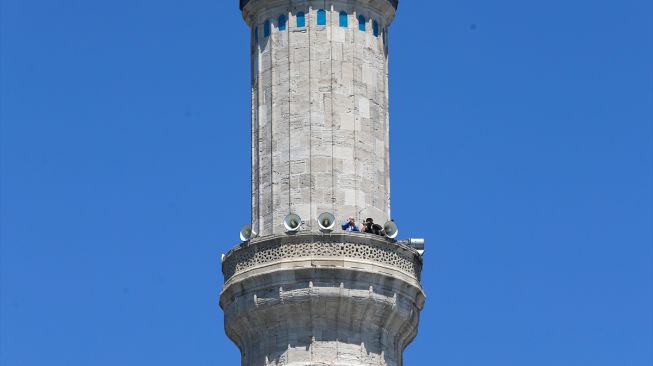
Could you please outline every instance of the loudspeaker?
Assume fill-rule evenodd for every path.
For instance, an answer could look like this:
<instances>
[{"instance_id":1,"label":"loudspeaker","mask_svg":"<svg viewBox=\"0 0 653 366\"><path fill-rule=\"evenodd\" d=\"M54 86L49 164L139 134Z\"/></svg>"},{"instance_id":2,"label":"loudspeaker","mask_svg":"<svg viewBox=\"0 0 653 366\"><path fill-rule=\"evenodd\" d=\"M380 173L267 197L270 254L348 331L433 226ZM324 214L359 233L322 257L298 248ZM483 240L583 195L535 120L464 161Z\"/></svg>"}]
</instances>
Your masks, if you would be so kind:
<instances>
[{"instance_id":1,"label":"loudspeaker","mask_svg":"<svg viewBox=\"0 0 653 366\"><path fill-rule=\"evenodd\" d=\"M242 227L242 228L240 232L240 237L241 241L247 241L255 237L256 237L257 233L252 229L251 225L247 224Z\"/></svg>"},{"instance_id":2,"label":"loudspeaker","mask_svg":"<svg viewBox=\"0 0 653 366\"><path fill-rule=\"evenodd\" d=\"M422 238L410 238L412 239L408 239L408 244L415 249L423 252L425 248L425 240Z\"/></svg>"},{"instance_id":3,"label":"loudspeaker","mask_svg":"<svg viewBox=\"0 0 653 366\"><path fill-rule=\"evenodd\" d=\"M284 225L285 229L289 232L297 232L302 222L300 216L299 216L295 214L288 214L284 219Z\"/></svg>"},{"instance_id":4,"label":"loudspeaker","mask_svg":"<svg viewBox=\"0 0 653 366\"><path fill-rule=\"evenodd\" d=\"M332 231L335 226L336 222L335 220L335 216L330 213L326 212L321 214L320 214L317 220L319 228L323 231Z\"/></svg>"},{"instance_id":5,"label":"loudspeaker","mask_svg":"<svg viewBox=\"0 0 653 366\"><path fill-rule=\"evenodd\" d=\"M393 221L389 221L384 224L383 229L387 237L393 239L397 237L399 231L397 226Z\"/></svg>"}]
</instances>

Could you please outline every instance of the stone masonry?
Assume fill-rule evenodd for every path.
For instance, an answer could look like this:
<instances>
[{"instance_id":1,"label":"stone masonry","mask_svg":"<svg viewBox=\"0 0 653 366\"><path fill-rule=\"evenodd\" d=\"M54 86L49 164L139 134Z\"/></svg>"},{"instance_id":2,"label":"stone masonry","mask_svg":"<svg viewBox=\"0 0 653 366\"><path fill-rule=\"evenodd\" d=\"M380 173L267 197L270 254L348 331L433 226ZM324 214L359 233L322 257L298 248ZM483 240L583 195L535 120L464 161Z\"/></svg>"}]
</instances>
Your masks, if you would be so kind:
<instances>
[{"instance_id":1,"label":"stone masonry","mask_svg":"<svg viewBox=\"0 0 653 366\"><path fill-rule=\"evenodd\" d=\"M333 212L338 219L354 215L357 219L371 217L381 224L390 218L389 147L387 28L395 15L395 8L389 0L335 0L331 1L267 0L247 1L243 9L244 20L251 26L252 184L252 225L262 236L283 232L282 220L288 213L295 213L304 218L314 218L322 212ZM318 25L317 13L322 8L326 13L326 25ZM300 11L305 14L305 26L297 27L297 15ZM347 12L347 27L340 27L340 11ZM279 18L282 14L286 19L286 30L279 30ZM365 16L365 32L359 29L358 16ZM264 28L269 20L269 36ZM310 230L312 225L313 220L306 220ZM376 21L378 34L373 34Z\"/></svg>"},{"instance_id":2,"label":"stone masonry","mask_svg":"<svg viewBox=\"0 0 653 366\"><path fill-rule=\"evenodd\" d=\"M225 280L219 303L225 313L225 333L240 349L243 366L306 366L319 365L342 366L402 366L402 352L417 334L420 312L424 306L425 296L420 281L423 257L414 248L384 236L342 231L338 226L332 231L320 232L316 220L321 212L332 212L340 223L349 216L360 218L372 217L378 224L390 219L388 68L387 33L398 5L398 0L239 0L243 16L251 30L252 228L260 235L236 246L222 257L222 270ZM286 232L282 220L290 213L298 214L305 222L297 232Z\"/></svg>"},{"instance_id":3,"label":"stone masonry","mask_svg":"<svg viewBox=\"0 0 653 366\"><path fill-rule=\"evenodd\" d=\"M255 239L245 245L234 248L226 256L222 266L226 282L219 302L225 313L225 332L240 348L243 366L291 365L296 366L314 365L353 366L376 365L401 366L403 349L416 337L420 311L424 304L425 297L419 281L422 263L416 251L385 239L379 236L343 233L328 235L305 232L293 236L281 235Z\"/></svg>"}]
</instances>

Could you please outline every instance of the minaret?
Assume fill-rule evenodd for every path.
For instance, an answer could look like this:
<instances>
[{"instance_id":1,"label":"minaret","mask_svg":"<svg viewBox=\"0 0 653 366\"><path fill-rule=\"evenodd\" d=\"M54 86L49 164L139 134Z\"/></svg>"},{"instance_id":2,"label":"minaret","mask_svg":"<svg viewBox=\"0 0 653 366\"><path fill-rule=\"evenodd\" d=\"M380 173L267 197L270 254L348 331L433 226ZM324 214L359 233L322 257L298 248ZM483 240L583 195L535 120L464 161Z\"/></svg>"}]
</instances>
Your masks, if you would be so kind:
<instances>
[{"instance_id":1,"label":"minaret","mask_svg":"<svg viewBox=\"0 0 653 366\"><path fill-rule=\"evenodd\" d=\"M341 230L341 223L351 216L360 222L368 216L381 225L390 219L388 78L387 30L395 15L399 0L239 0L243 16L251 30L251 82L252 232L245 230L242 243L223 256L222 271L226 279L219 302L225 313L225 331L241 350L243 365L402 365L402 352L416 335L420 312L425 298L420 282L422 259L412 240L395 241L393 223L389 221L381 235Z\"/></svg>"}]
</instances>

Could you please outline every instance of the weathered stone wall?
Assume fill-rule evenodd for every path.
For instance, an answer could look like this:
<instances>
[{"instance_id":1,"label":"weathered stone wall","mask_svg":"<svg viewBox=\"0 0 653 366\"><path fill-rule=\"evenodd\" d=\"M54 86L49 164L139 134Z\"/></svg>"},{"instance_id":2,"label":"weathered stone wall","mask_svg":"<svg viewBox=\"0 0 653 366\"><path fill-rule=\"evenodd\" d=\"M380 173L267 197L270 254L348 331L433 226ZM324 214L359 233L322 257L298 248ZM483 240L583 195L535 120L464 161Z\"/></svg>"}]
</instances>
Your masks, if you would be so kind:
<instances>
[{"instance_id":1,"label":"weathered stone wall","mask_svg":"<svg viewBox=\"0 0 653 366\"><path fill-rule=\"evenodd\" d=\"M345 366L382 365L401 366L403 349L416 337L420 311L424 304L425 297L418 279L421 268L421 259L416 251L380 237L357 234L324 235L306 233L290 237L283 235L257 239L229 252L222 263L226 282L219 302L225 313L225 329L228 336L240 347L243 366L295 365L324 365ZM284 251L294 255L282 255Z\"/></svg>"},{"instance_id":2,"label":"weathered stone wall","mask_svg":"<svg viewBox=\"0 0 653 366\"><path fill-rule=\"evenodd\" d=\"M250 0L243 9L245 19L251 27L252 91L252 224L261 236L284 232L282 220L289 213L296 213L306 221L306 229L317 230L315 220L321 212L333 212L339 221L351 215L359 219L369 216L381 223L390 218L388 88L387 67L387 28L394 16L395 7L388 0L335 0L331 1L289 0ZM326 26L318 25L317 13L320 8L326 11ZM339 14L342 10L348 13L348 27L339 26ZM305 27L297 27L297 12L305 12ZM365 31L359 30L358 18L361 14L366 18ZM284 15L287 21L285 30L279 30L279 15ZM271 22L269 37L265 31L265 21ZM373 35L373 21L378 24L378 36Z\"/></svg>"}]
</instances>

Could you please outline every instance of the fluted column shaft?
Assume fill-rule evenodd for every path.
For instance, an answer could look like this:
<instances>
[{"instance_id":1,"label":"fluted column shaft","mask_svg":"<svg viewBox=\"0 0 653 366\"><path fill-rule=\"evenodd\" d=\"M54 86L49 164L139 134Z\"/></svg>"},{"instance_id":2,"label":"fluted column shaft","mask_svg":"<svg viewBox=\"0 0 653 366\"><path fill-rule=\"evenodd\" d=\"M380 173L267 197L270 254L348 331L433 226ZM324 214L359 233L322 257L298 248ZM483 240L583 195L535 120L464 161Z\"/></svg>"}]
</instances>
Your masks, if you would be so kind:
<instances>
[{"instance_id":1,"label":"fluted column shaft","mask_svg":"<svg viewBox=\"0 0 653 366\"><path fill-rule=\"evenodd\" d=\"M318 230L312 224L321 212L333 212L340 220L352 215L358 219L370 217L381 223L390 219L388 76L387 28L394 16L394 8L388 0L319 0L250 0L243 9L243 15L251 30L252 224L261 236L283 232L282 220L288 213L296 213L307 220L307 229ZM324 11L324 25L318 19L320 11Z\"/></svg>"}]
</instances>

